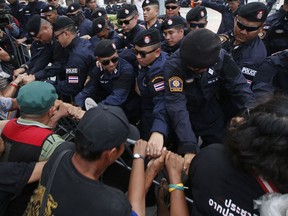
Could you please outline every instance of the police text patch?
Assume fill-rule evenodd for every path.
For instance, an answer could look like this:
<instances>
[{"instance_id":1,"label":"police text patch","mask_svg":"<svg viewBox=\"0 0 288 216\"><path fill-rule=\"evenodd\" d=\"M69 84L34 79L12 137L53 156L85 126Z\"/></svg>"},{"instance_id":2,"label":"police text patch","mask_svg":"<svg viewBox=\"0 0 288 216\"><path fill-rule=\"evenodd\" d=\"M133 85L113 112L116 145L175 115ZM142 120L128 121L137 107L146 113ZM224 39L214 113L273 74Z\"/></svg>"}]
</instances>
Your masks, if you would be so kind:
<instances>
[{"instance_id":1,"label":"police text patch","mask_svg":"<svg viewBox=\"0 0 288 216\"><path fill-rule=\"evenodd\" d=\"M182 92L183 90L183 80L180 78L175 76L173 77L172 77L168 80L169 86L170 91L173 92Z\"/></svg>"}]
</instances>

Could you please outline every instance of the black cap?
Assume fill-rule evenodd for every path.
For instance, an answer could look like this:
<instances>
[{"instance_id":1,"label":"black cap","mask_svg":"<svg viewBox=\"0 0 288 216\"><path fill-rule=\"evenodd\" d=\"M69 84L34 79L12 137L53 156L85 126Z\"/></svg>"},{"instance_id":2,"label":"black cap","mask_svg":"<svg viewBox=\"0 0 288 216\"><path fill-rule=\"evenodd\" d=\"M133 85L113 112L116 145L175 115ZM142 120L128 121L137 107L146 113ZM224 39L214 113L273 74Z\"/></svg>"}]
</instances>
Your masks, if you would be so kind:
<instances>
[{"instance_id":1,"label":"black cap","mask_svg":"<svg viewBox=\"0 0 288 216\"><path fill-rule=\"evenodd\" d=\"M172 17L165 19L161 26L161 29L162 31L168 29L178 27L182 27L184 28L186 24L182 18L183 17L177 16L172 16Z\"/></svg>"},{"instance_id":2,"label":"black cap","mask_svg":"<svg viewBox=\"0 0 288 216\"><path fill-rule=\"evenodd\" d=\"M161 39L159 31L155 28L149 28L151 29L146 29L138 33L133 41L134 45L136 45L140 47L144 47L153 45L161 42Z\"/></svg>"},{"instance_id":3,"label":"black cap","mask_svg":"<svg viewBox=\"0 0 288 216\"><path fill-rule=\"evenodd\" d=\"M265 22L269 12L268 9L265 4L264 4L260 2L252 2L242 6L238 9L237 14L238 15L242 17L251 22Z\"/></svg>"},{"instance_id":4,"label":"black cap","mask_svg":"<svg viewBox=\"0 0 288 216\"><path fill-rule=\"evenodd\" d=\"M174 4L178 4L179 6L179 0L166 0L165 3L165 7L166 5L166 4L173 3Z\"/></svg>"},{"instance_id":5,"label":"black cap","mask_svg":"<svg viewBox=\"0 0 288 216\"><path fill-rule=\"evenodd\" d=\"M48 12L50 12L56 10L56 7L53 5L48 5L44 7L41 12L43 13Z\"/></svg>"},{"instance_id":6,"label":"black cap","mask_svg":"<svg viewBox=\"0 0 288 216\"><path fill-rule=\"evenodd\" d=\"M198 21L203 18L207 16L207 11L205 7L203 6L198 6L193 8L187 13L186 18L186 20L189 22L194 21Z\"/></svg>"},{"instance_id":7,"label":"black cap","mask_svg":"<svg viewBox=\"0 0 288 216\"><path fill-rule=\"evenodd\" d=\"M214 65L218 61L219 57L219 53L221 49L221 42L218 35L214 33L210 30L204 28L200 29L196 29L192 31L187 35L184 38L180 46L180 57L183 63L192 67L197 68L206 68Z\"/></svg>"},{"instance_id":8,"label":"black cap","mask_svg":"<svg viewBox=\"0 0 288 216\"><path fill-rule=\"evenodd\" d=\"M33 15L28 21L25 27L26 29L26 30L31 37L36 37L38 34L40 30L41 26L41 16L39 15Z\"/></svg>"},{"instance_id":9,"label":"black cap","mask_svg":"<svg viewBox=\"0 0 288 216\"><path fill-rule=\"evenodd\" d=\"M81 7L79 3L73 3L69 5L67 9L67 13L72 13L80 9Z\"/></svg>"},{"instance_id":10,"label":"black cap","mask_svg":"<svg viewBox=\"0 0 288 216\"><path fill-rule=\"evenodd\" d=\"M127 4L126 4L122 6L117 13L117 19L124 19L132 15L132 14L137 12L137 9L135 5Z\"/></svg>"},{"instance_id":11,"label":"black cap","mask_svg":"<svg viewBox=\"0 0 288 216\"><path fill-rule=\"evenodd\" d=\"M96 42L95 51L95 53L94 51L95 56L105 58L105 57L109 57L111 56L117 51L116 46L112 40L108 39L102 39L104 40L100 40L97 44Z\"/></svg>"},{"instance_id":12,"label":"black cap","mask_svg":"<svg viewBox=\"0 0 288 216\"><path fill-rule=\"evenodd\" d=\"M55 22L54 24L53 22L53 31L55 32L70 26L75 26L74 22L69 18L64 16L60 16Z\"/></svg>"},{"instance_id":13,"label":"black cap","mask_svg":"<svg viewBox=\"0 0 288 216\"><path fill-rule=\"evenodd\" d=\"M144 0L142 4L142 8L143 8L150 5L159 5L159 1L157 0Z\"/></svg>"},{"instance_id":14,"label":"black cap","mask_svg":"<svg viewBox=\"0 0 288 216\"><path fill-rule=\"evenodd\" d=\"M101 17L107 15L107 13L106 9L102 7L99 7L97 8L93 11L91 15L93 19L95 19L99 17Z\"/></svg>"},{"instance_id":15,"label":"black cap","mask_svg":"<svg viewBox=\"0 0 288 216\"><path fill-rule=\"evenodd\" d=\"M99 33L106 27L107 27L108 23L107 25L106 21L104 17L99 17L95 19L94 18L92 25L92 34L95 35Z\"/></svg>"},{"instance_id":16,"label":"black cap","mask_svg":"<svg viewBox=\"0 0 288 216\"><path fill-rule=\"evenodd\" d=\"M96 152L114 148L124 143L128 138L132 140L137 140L141 137L138 130L134 125L129 124L128 120L123 111L120 107L114 106L103 105L99 104L98 106L87 111L82 118L77 126L76 135L77 137L77 133L81 133L85 137L85 141L81 144L88 148L92 152Z\"/></svg>"}]
</instances>

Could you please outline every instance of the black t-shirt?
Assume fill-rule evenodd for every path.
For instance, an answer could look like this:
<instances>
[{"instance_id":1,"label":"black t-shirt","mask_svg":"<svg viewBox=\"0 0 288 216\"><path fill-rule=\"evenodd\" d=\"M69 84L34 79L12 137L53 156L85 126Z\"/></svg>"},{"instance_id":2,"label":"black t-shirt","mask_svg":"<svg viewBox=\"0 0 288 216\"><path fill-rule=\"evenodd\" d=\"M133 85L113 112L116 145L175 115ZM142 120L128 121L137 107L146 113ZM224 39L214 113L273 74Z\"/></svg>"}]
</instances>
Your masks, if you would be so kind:
<instances>
[{"instance_id":1,"label":"black t-shirt","mask_svg":"<svg viewBox=\"0 0 288 216\"><path fill-rule=\"evenodd\" d=\"M206 216L213 215L243 215L252 216L259 215L259 212L253 209L253 201L261 196L265 193L253 175L249 175L234 167L228 152L226 151L224 146L220 144L213 144L202 149L200 153L194 158L191 164L189 175L194 203L193 204L191 215L196 216L201 215Z\"/></svg>"},{"instance_id":2,"label":"black t-shirt","mask_svg":"<svg viewBox=\"0 0 288 216\"><path fill-rule=\"evenodd\" d=\"M25 215L36 215L40 208L40 198L42 199L49 176L54 162L59 154L66 149L71 149L72 151L66 153L63 157L57 168L53 181L48 199L47 205L49 213L49 215L65 216L70 215L79 215L83 216L98 215L112 216L131 215L131 206L126 196L120 191L106 185L101 182L90 179L80 174L73 165L71 160L74 153L74 145L69 143L63 143L55 150L45 167L42 174L39 187L35 190L31 200L26 210Z\"/></svg>"},{"instance_id":3,"label":"black t-shirt","mask_svg":"<svg viewBox=\"0 0 288 216\"><path fill-rule=\"evenodd\" d=\"M35 164L36 163L26 163L20 162L22 163L14 162L1 162L0 165L0 177L1 175L0 182L0 215L3 215L8 201L14 196L16 196L20 193L27 183L33 171Z\"/></svg>"}]
</instances>

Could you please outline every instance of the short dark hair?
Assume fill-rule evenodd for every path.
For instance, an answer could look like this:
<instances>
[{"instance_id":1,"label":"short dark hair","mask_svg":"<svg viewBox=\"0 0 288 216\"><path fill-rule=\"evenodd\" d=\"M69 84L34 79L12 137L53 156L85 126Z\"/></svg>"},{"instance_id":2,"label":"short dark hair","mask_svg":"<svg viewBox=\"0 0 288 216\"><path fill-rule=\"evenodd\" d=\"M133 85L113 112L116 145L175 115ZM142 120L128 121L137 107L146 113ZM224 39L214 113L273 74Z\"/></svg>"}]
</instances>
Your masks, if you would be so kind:
<instances>
[{"instance_id":1,"label":"short dark hair","mask_svg":"<svg viewBox=\"0 0 288 216\"><path fill-rule=\"evenodd\" d=\"M288 96L277 95L270 100L258 106L249 112L249 115L246 115L244 121L240 124L236 125L233 129L229 130L224 143L231 152L233 161L236 165L244 170L244 171L253 172L258 175L260 175L265 179L271 181L279 187L286 185L287 187L288 177L288 111Z\"/></svg>"},{"instance_id":2,"label":"short dark hair","mask_svg":"<svg viewBox=\"0 0 288 216\"><path fill-rule=\"evenodd\" d=\"M104 151L108 150L109 149L105 149L100 151L91 151L91 148L89 147L91 144L80 131L76 131L74 142L75 144L75 151L84 159L88 161L94 161L99 159ZM115 148L118 150L121 146L122 145L119 145Z\"/></svg>"}]
</instances>

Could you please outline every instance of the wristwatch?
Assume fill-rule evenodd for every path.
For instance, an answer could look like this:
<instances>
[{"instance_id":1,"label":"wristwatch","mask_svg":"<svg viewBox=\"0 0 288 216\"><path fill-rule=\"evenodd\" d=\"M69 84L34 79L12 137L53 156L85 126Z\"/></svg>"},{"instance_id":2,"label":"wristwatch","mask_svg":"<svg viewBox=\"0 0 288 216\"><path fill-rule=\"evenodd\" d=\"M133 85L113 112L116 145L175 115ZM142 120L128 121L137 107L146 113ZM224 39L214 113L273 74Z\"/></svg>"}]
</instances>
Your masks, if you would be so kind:
<instances>
[{"instance_id":1,"label":"wristwatch","mask_svg":"<svg viewBox=\"0 0 288 216\"><path fill-rule=\"evenodd\" d=\"M27 70L29 69L28 65L24 64L23 64L19 67L24 69Z\"/></svg>"},{"instance_id":2,"label":"wristwatch","mask_svg":"<svg viewBox=\"0 0 288 216\"><path fill-rule=\"evenodd\" d=\"M144 160L145 159L142 155L135 153L137 154L133 154L133 159L143 159Z\"/></svg>"}]
</instances>

